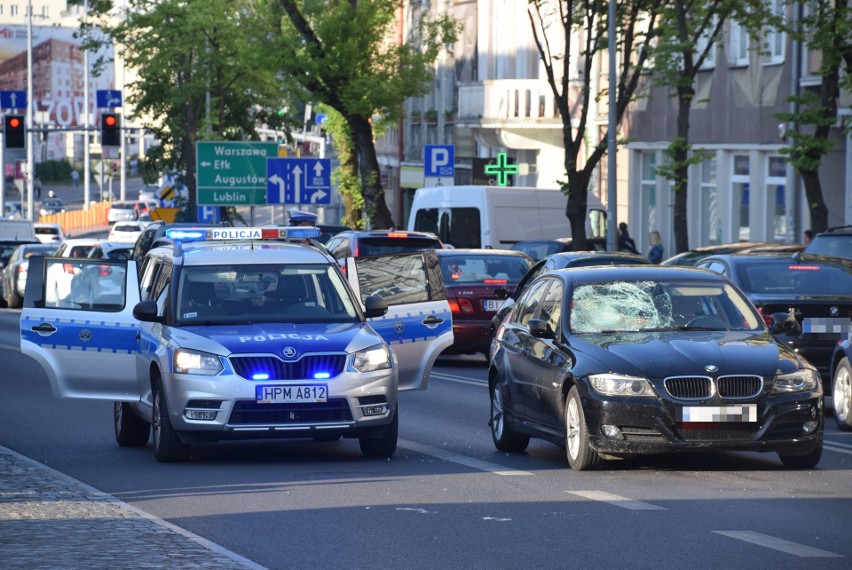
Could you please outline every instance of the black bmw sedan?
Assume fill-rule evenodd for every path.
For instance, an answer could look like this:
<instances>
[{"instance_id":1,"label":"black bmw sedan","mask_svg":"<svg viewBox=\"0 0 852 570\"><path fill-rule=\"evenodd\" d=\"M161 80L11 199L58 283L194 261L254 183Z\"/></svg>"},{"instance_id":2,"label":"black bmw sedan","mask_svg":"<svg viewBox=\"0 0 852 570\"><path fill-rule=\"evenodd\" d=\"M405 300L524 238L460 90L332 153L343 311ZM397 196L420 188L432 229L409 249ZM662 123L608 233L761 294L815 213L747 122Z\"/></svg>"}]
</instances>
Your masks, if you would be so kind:
<instances>
[{"instance_id":1,"label":"black bmw sedan","mask_svg":"<svg viewBox=\"0 0 852 570\"><path fill-rule=\"evenodd\" d=\"M534 436L565 447L569 464L575 471L599 467L606 458L684 450L731 450L777 452L785 467L812 468L820 461L823 443L822 387L817 369L790 349L776 342L756 309L728 279L710 272L688 268L649 266L624 266L558 270L540 275L521 296L496 334L489 370L492 438L499 451L523 451Z\"/></svg>"}]
</instances>

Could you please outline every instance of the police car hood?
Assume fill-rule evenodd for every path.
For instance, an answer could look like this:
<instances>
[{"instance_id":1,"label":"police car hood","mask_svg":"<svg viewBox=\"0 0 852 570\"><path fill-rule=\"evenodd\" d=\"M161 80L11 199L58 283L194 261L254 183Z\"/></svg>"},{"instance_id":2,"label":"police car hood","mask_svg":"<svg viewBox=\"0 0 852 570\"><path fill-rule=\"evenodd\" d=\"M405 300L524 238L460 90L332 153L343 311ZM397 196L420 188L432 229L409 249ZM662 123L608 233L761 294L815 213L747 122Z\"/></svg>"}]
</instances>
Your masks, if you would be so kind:
<instances>
[{"instance_id":1,"label":"police car hood","mask_svg":"<svg viewBox=\"0 0 852 570\"><path fill-rule=\"evenodd\" d=\"M173 332L173 340L184 347L207 351L226 356L233 353L268 353L281 354L286 348L293 356L315 352L353 352L381 343L382 339L365 323L296 324L288 323L258 323L254 324L189 326ZM199 346L199 337L204 337L206 341L203 346Z\"/></svg>"}]
</instances>

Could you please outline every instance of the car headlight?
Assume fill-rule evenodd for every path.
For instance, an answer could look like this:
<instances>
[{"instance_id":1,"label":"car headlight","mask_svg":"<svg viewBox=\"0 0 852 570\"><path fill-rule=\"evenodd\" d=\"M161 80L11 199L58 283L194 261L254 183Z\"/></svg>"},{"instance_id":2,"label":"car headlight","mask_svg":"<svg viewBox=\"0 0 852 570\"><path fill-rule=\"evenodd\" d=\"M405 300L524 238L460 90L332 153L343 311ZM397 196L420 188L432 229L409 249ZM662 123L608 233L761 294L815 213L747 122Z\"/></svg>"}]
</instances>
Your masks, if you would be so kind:
<instances>
[{"instance_id":1,"label":"car headlight","mask_svg":"<svg viewBox=\"0 0 852 570\"><path fill-rule=\"evenodd\" d=\"M184 349L180 349L175 351L173 358L174 370L177 373L204 375L215 375L221 372L223 367L219 357L213 354Z\"/></svg>"},{"instance_id":2,"label":"car headlight","mask_svg":"<svg viewBox=\"0 0 852 570\"><path fill-rule=\"evenodd\" d=\"M772 390L772 393L786 393L817 390L821 388L819 373L814 369L801 369L791 373L776 375Z\"/></svg>"},{"instance_id":3,"label":"car headlight","mask_svg":"<svg viewBox=\"0 0 852 570\"><path fill-rule=\"evenodd\" d=\"M613 374L594 374L589 376L590 384L594 391L602 395L611 396L628 396L651 397L656 396L649 381L644 378Z\"/></svg>"},{"instance_id":4,"label":"car headlight","mask_svg":"<svg viewBox=\"0 0 852 570\"><path fill-rule=\"evenodd\" d=\"M352 361L352 367L357 371L362 373L391 368L391 357L390 352L387 346L383 345L376 345L354 353Z\"/></svg>"}]
</instances>

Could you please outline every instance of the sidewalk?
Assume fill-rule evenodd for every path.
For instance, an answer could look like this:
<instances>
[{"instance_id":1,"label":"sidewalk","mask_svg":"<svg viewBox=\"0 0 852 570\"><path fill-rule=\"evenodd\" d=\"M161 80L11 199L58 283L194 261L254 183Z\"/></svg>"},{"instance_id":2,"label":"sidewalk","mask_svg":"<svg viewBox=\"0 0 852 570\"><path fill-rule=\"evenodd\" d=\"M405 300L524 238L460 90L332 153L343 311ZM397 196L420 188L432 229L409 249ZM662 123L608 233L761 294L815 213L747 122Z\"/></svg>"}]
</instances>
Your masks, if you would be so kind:
<instances>
[{"instance_id":1,"label":"sidewalk","mask_svg":"<svg viewBox=\"0 0 852 570\"><path fill-rule=\"evenodd\" d=\"M228 550L179 527L150 515L109 495L4 447L0 446L0 565L5 569L90 569L111 568L261 569L262 567Z\"/></svg>"}]
</instances>

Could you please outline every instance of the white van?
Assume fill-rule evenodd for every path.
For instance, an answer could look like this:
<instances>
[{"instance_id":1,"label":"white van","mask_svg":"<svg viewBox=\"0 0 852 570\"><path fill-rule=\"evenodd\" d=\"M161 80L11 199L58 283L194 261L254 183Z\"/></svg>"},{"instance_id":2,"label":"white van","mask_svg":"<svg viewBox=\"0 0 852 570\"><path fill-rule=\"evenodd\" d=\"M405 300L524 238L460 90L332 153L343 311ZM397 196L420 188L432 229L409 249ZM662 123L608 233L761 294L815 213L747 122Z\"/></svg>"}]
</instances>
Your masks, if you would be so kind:
<instances>
[{"instance_id":1,"label":"white van","mask_svg":"<svg viewBox=\"0 0 852 570\"><path fill-rule=\"evenodd\" d=\"M0 239L7 240L27 240L36 241L36 235L32 221L21 219L0 220Z\"/></svg>"},{"instance_id":2,"label":"white van","mask_svg":"<svg viewBox=\"0 0 852 570\"><path fill-rule=\"evenodd\" d=\"M421 188L416 191L406 229L436 233L445 244L460 248L486 248L505 249L520 241L557 239L571 236L570 222L565 215L568 198L561 190L523 187L475 186L443 186ZM587 237L600 237L606 234L606 211L598 197L591 193L588 197L586 231Z\"/></svg>"}]
</instances>

